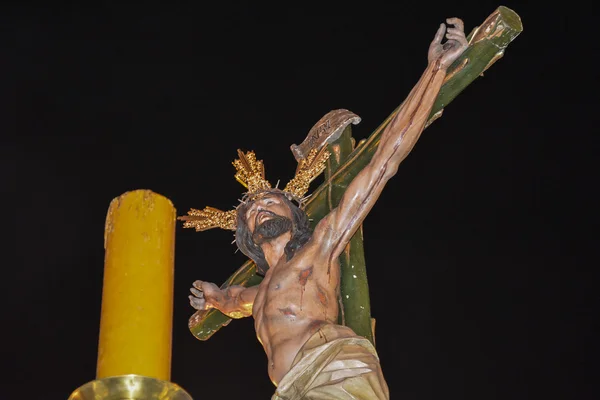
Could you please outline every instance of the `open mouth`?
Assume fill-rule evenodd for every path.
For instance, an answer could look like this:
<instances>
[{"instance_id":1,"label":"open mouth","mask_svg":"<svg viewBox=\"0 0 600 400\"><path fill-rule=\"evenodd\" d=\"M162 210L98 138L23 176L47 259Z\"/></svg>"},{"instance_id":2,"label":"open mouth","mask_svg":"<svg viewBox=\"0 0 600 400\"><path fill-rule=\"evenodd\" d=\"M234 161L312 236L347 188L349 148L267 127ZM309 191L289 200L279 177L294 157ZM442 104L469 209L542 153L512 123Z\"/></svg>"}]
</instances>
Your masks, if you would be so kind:
<instances>
[{"instance_id":1,"label":"open mouth","mask_svg":"<svg viewBox=\"0 0 600 400\"><path fill-rule=\"evenodd\" d=\"M276 214L270 211L266 210L263 210L259 211L256 217L256 224L259 225L263 223L265 221L271 219L276 216Z\"/></svg>"}]
</instances>

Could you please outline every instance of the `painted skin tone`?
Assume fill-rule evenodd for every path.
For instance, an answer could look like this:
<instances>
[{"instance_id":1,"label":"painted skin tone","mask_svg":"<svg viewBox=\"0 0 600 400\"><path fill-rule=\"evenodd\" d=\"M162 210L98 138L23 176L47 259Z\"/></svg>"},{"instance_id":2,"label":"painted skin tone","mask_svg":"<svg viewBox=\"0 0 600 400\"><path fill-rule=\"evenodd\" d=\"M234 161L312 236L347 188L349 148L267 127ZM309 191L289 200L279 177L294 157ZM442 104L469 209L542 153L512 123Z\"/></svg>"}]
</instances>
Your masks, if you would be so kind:
<instances>
[{"instance_id":1,"label":"painted skin tone","mask_svg":"<svg viewBox=\"0 0 600 400\"><path fill-rule=\"evenodd\" d=\"M283 249L292 236L289 231L261 245L269 267L262 282L256 286L248 288L233 286L223 290L209 282L195 281L191 290L190 302L193 307L199 310L215 308L234 318L254 315L257 337L263 346L269 361L268 371L270 379L276 386L289 370L295 357L305 342L325 324L337 324L340 275L338 257L375 203L387 182L397 171L399 165L413 148L421 133L446 75L446 70L462 53L468 46L464 33L463 22L457 18L449 18L446 22L454 27L446 28L445 24L441 24L428 50L428 65L422 76L405 101L403 109L394 117L382 134L380 144L370 163L359 173L347 188L338 206L318 223L310 240L287 261ZM291 218L291 211L278 194L271 194L254 201L247 210L246 221L251 232L259 225L276 215ZM341 336L356 336L348 329L340 329ZM441 44L445 34L447 41Z\"/></svg>"}]
</instances>

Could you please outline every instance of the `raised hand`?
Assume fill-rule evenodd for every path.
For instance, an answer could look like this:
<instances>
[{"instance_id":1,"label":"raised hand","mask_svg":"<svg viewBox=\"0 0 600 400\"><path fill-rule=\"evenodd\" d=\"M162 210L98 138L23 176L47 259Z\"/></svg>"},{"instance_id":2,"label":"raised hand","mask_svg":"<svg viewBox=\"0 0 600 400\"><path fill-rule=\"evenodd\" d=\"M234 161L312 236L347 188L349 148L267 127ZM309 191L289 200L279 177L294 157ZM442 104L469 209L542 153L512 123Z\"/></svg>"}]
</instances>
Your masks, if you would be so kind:
<instances>
[{"instance_id":1,"label":"raised hand","mask_svg":"<svg viewBox=\"0 0 600 400\"><path fill-rule=\"evenodd\" d=\"M192 295L188 296L192 307L198 310L205 310L216 307L222 295L221 289L213 283L196 280L193 284L193 286L190 290Z\"/></svg>"},{"instance_id":2,"label":"raised hand","mask_svg":"<svg viewBox=\"0 0 600 400\"><path fill-rule=\"evenodd\" d=\"M469 46L464 33L464 25L462 20L458 18L449 18L445 21L450 25L454 26L446 30L446 25L442 23L439 28L429 48L428 57L429 64L439 60L442 68L448 68L464 51ZM441 43L445 32L447 41L443 44Z\"/></svg>"}]
</instances>

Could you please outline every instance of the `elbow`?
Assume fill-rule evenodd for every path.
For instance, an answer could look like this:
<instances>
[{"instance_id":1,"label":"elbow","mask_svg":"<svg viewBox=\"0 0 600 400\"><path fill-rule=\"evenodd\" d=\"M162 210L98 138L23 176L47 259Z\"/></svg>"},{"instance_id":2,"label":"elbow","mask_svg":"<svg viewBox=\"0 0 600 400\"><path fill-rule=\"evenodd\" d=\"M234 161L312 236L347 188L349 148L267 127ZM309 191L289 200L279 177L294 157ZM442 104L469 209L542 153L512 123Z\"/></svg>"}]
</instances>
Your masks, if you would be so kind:
<instances>
[{"instance_id":1,"label":"elbow","mask_svg":"<svg viewBox=\"0 0 600 400\"><path fill-rule=\"evenodd\" d=\"M384 182L386 182L394 176L396 175L400 163L395 161L396 160L389 160L388 163L385 168L382 177Z\"/></svg>"}]
</instances>

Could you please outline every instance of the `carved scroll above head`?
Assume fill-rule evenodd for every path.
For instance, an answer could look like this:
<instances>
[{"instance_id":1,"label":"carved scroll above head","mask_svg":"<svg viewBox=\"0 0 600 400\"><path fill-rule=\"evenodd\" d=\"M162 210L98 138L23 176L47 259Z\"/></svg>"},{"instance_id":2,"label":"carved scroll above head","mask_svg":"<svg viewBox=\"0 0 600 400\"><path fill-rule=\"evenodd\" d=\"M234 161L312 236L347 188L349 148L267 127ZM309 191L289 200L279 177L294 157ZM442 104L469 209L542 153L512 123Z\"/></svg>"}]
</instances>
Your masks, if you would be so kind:
<instances>
[{"instance_id":1,"label":"carved scroll above head","mask_svg":"<svg viewBox=\"0 0 600 400\"><path fill-rule=\"evenodd\" d=\"M350 124L357 124L362 120L359 116L346 109L339 109L331 111L324 116L312 127L304 141L299 145L292 144L291 149L295 158L299 162L307 157L312 150L317 148L317 152L323 147L339 138L344 129Z\"/></svg>"}]
</instances>

